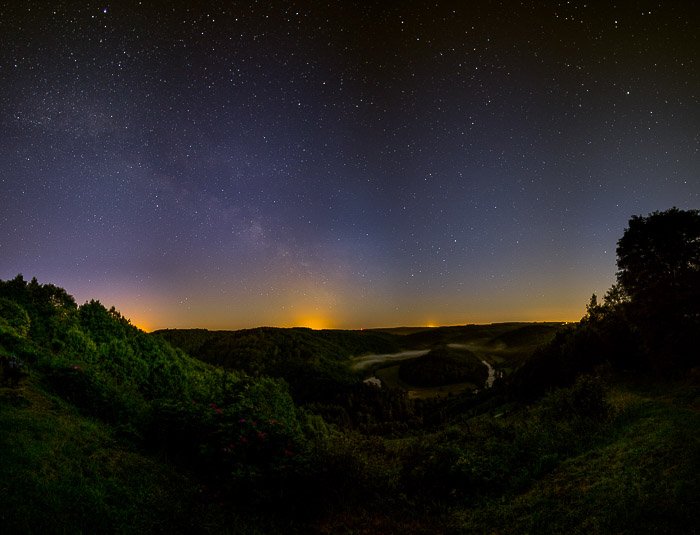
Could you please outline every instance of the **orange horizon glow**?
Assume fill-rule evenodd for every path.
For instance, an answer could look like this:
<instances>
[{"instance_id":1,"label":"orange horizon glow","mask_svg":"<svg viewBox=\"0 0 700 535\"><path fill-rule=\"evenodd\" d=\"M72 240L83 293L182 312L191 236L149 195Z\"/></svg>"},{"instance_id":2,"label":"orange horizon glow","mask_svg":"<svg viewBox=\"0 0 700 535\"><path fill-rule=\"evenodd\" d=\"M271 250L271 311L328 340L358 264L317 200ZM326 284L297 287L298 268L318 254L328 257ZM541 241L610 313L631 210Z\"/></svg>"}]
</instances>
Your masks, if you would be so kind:
<instances>
[{"instance_id":1,"label":"orange horizon glow","mask_svg":"<svg viewBox=\"0 0 700 535\"><path fill-rule=\"evenodd\" d=\"M580 322L580 317L576 319L508 319L488 321L472 321L424 324L420 322L410 323L379 324L368 326L340 326L331 324L321 319L310 318L305 320L281 324L274 324L266 322L241 326L207 326L200 324L159 325L149 328L144 328L139 324L131 322L135 326L145 332L151 332L169 329L201 329L213 331L231 331L262 328L277 328L282 329L305 328L313 330L347 330L351 331L395 329L405 328L410 329L432 329L473 325L486 325L512 323L552 323L571 324Z\"/></svg>"},{"instance_id":2,"label":"orange horizon glow","mask_svg":"<svg viewBox=\"0 0 700 535\"><path fill-rule=\"evenodd\" d=\"M294 324L289 327L301 327L308 328L314 330L332 329L333 327L331 322L326 318L321 316L312 315L308 316L304 316L292 323Z\"/></svg>"},{"instance_id":3,"label":"orange horizon glow","mask_svg":"<svg viewBox=\"0 0 700 535\"><path fill-rule=\"evenodd\" d=\"M427 321L406 316L392 320L384 314L377 314L376 318L365 321L358 321L351 317L317 311L292 314L293 318L289 320L280 316L270 315L268 320L261 314L251 315L246 322L232 314L229 318L219 317L213 313L209 316L205 314L192 314L174 315L166 313L159 314L160 310L149 310L154 316L150 318L134 307L134 302L119 311L135 325L146 333L164 329L242 330L263 327L288 328L300 327L315 330L351 330L409 328L433 328L469 325L483 325L503 323L577 323L585 313L584 305L574 312L545 308L521 314L514 313L501 315L496 312L486 313L479 317L475 314L451 314L446 317Z\"/></svg>"},{"instance_id":4,"label":"orange horizon glow","mask_svg":"<svg viewBox=\"0 0 700 535\"><path fill-rule=\"evenodd\" d=\"M144 332L151 332L155 330L149 322L127 318L131 324L133 326Z\"/></svg>"},{"instance_id":5,"label":"orange horizon glow","mask_svg":"<svg viewBox=\"0 0 700 535\"><path fill-rule=\"evenodd\" d=\"M250 296L245 299L232 300L205 287L192 287L165 295L155 290L140 288L129 281L106 288L92 287L76 292L68 285L67 291L75 296L78 303L96 299L108 308L113 306L135 326L146 332L169 329L241 330L267 326L282 328L303 327L316 330L327 329L348 330L435 327L516 322L578 322L585 313L585 305L590 299L591 291L585 287L539 299L525 298L519 294L486 296L475 294L461 302L452 302L437 295L417 301L406 298L395 299L382 295L377 299L369 300L347 290L336 297L312 294L307 288L306 295L289 294L273 299Z\"/></svg>"}]
</instances>

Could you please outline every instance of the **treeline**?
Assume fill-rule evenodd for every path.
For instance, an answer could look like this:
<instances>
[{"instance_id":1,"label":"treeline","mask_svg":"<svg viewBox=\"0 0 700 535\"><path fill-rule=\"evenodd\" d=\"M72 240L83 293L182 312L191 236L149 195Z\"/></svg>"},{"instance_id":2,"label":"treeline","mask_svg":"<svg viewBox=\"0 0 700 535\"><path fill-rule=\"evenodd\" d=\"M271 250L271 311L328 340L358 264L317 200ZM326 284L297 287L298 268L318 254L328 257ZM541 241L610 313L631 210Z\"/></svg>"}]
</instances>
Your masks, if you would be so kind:
<instances>
[{"instance_id":1,"label":"treeline","mask_svg":"<svg viewBox=\"0 0 700 535\"><path fill-rule=\"evenodd\" d=\"M475 324L422 329L402 336L403 343L408 347L415 348L427 348L454 343L463 343L467 341L478 343L487 343L497 347L501 338L509 345L525 345L529 346L548 339L562 324L561 322L544 322L535 324L514 322L504 322L506 323Z\"/></svg>"},{"instance_id":2,"label":"treeline","mask_svg":"<svg viewBox=\"0 0 700 535\"><path fill-rule=\"evenodd\" d=\"M603 366L618 372L653 374L666 377L681 375L700 364L700 212L696 210L685 211L673 208L666 211L632 217L617 247L617 281L608 291L601 302L593 295L587 307L587 313L579 323L559 332L553 341L539 349L512 377L511 390L518 398L533 399L553 388L569 385L582 373L591 373Z\"/></svg>"}]
</instances>

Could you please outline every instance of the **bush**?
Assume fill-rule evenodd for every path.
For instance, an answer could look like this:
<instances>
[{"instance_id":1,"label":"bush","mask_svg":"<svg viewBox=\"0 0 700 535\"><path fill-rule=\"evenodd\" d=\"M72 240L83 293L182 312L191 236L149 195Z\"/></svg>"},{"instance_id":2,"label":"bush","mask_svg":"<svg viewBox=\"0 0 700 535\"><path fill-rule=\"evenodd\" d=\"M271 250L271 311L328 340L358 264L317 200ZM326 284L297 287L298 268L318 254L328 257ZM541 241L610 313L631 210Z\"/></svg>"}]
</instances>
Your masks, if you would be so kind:
<instances>
[{"instance_id":1,"label":"bush","mask_svg":"<svg viewBox=\"0 0 700 535\"><path fill-rule=\"evenodd\" d=\"M145 411L145 402L137 391L124 388L110 380L109 376L101 375L93 369L76 364L67 366L64 362L57 362L44 368L45 379L49 386L63 398L70 402L87 414L104 420L111 423L134 423L138 421Z\"/></svg>"},{"instance_id":2,"label":"bush","mask_svg":"<svg viewBox=\"0 0 700 535\"><path fill-rule=\"evenodd\" d=\"M4 355L0 357L0 376L2 379L2 384L6 384L12 387L16 387L22 379L28 375L28 371L24 362L15 355Z\"/></svg>"},{"instance_id":3,"label":"bush","mask_svg":"<svg viewBox=\"0 0 700 535\"><path fill-rule=\"evenodd\" d=\"M553 391L542 400L542 413L554 419L562 420L574 418L582 418L598 420L605 420L610 416L611 408L605 397L605 390L600 379L589 375L579 376L572 387Z\"/></svg>"},{"instance_id":4,"label":"bush","mask_svg":"<svg viewBox=\"0 0 700 535\"><path fill-rule=\"evenodd\" d=\"M21 338L26 338L30 330L30 319L25 309L15 302L5 298L0 298L0 326L11 329L14 335Z\"/></svg>"}]
</instances>

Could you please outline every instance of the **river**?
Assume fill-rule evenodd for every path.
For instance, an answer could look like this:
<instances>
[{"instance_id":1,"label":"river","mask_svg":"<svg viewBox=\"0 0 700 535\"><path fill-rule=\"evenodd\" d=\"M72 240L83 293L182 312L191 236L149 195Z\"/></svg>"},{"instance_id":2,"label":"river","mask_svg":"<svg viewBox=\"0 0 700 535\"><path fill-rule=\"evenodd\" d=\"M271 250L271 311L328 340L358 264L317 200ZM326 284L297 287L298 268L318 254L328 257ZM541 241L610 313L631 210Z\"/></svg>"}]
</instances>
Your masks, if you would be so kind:
<instances>
[{"instance_id":1,"label":"river","mask_svg":"<svg viewBox=\"0 0 700 535\"><path fill-rule=\"evenodd\" d=\"M488 376L485 383L485 388L487 389L492 387L496 378L496 370L492 367L490 363L482 359L481 361L488 369Z\"/></svg>"},{"instance_id":2,"label":"river","mask_svg":"<svg viewBox=\"0 0 700 535\"><path fill-rule=\"evenodd\" d=\"M412 359L428 354L429 350L425 350L410 350L397 353L381 354L374 354L352 357L352 368L355 370L362 370L370 367L375 364Z\"/></svg>"}]
</instances>

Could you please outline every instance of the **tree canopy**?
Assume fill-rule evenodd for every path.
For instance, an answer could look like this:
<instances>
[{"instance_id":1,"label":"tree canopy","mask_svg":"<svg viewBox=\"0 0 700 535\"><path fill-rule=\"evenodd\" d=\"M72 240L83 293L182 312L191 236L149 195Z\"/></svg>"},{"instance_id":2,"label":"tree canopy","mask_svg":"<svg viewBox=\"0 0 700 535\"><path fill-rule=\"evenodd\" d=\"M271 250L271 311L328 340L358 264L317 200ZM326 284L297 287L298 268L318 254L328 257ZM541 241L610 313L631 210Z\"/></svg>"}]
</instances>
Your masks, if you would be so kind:
<instances>
[{"instance_id":1,"label":"tree canopy","mask_svg":"<svg viewBox=\"0 0 700 535\"><path fill-rule=\"evenodd\" d=\"M700 339L700 210L681 210L675 207L662 212L656 211L645 217L633 216L617 246L618 266L617 280L621 290L627 295L629 302L626 307L632 326L639 334L640 340L650 362L654 368L673 368L679 365L685 366L697 364L697 345Z\"/></svg>"},{"instance_id":2,"label":"tree canopy","mask_svg":"<svg viewBox=\"0 0 700 535\"><path fill-rule=\"evenodd\" d=\"M661 212L657 211L647 216L633 216L617 247L618 282L634 303L645 308L652 305L657 308L666 308L669 304L678 311L680 306L684 314L697 314L699 305L698 296L700 285L700 212L696 210L681 210L674 208Z\"/></svg>"}]
</instances>

